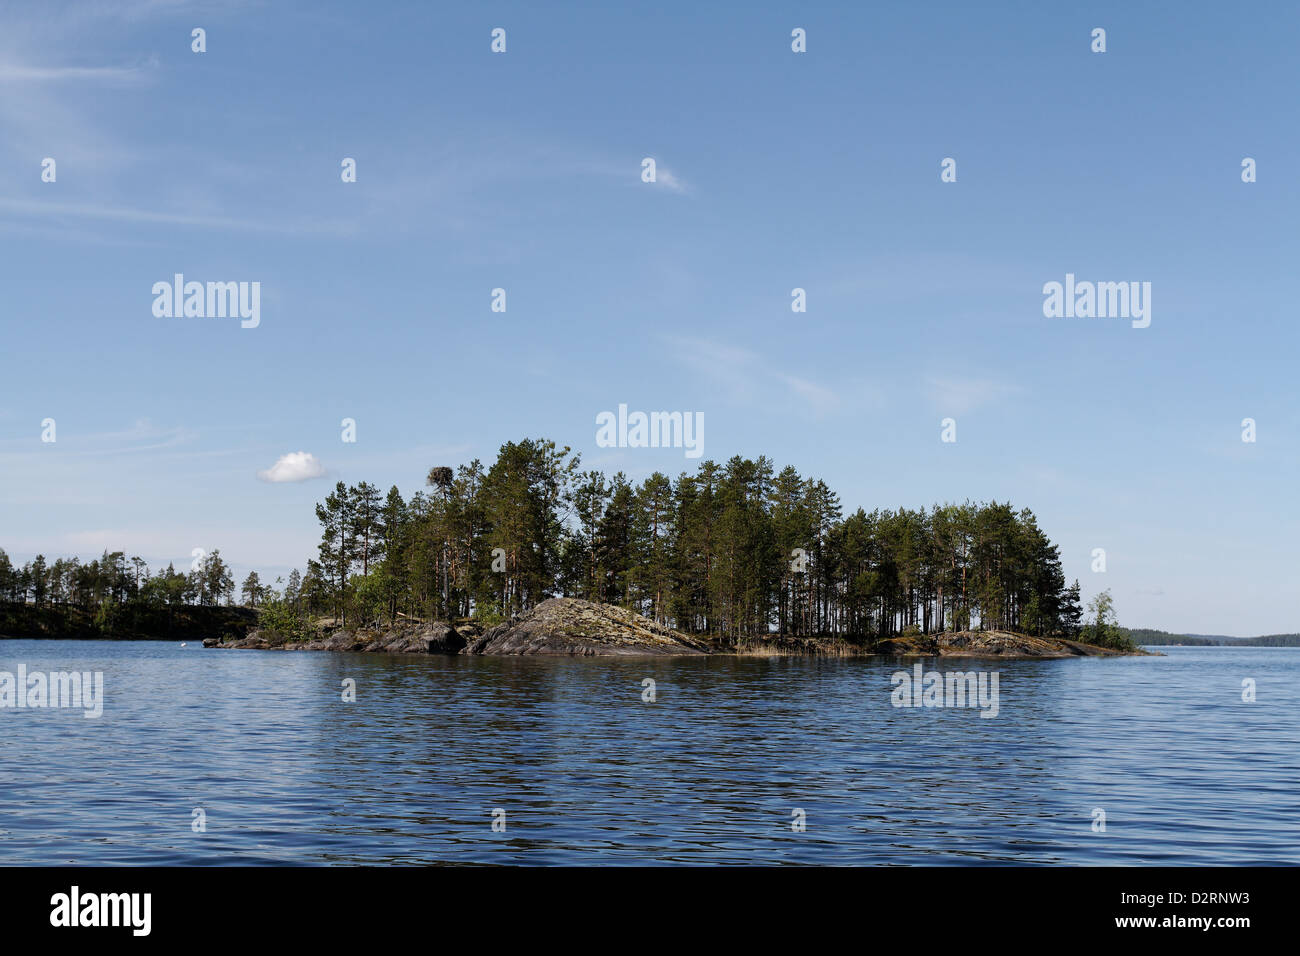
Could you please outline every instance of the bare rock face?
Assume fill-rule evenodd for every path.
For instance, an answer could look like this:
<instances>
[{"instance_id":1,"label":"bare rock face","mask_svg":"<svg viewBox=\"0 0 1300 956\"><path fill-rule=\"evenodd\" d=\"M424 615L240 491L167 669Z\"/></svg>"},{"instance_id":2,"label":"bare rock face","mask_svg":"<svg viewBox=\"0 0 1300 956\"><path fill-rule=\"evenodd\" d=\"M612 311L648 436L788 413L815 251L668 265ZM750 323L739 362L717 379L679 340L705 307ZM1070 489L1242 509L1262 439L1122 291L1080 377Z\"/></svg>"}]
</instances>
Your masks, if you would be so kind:
<instances>
[{"instance_id":1,"label":"bare rock face","mask_svg":"<svg viewBox=\"0 0 1300 956\"><path fill-rule=\"evenodd\" d=\"M461 653L484 655L607 656L690 656L707 654L710 650L706 643L658 624L643 616L622 608L570 598L546 600L515 620L493 627L468 645Z\"/></svg>"},{"instance_id":2,"label":"bare rock face","mask_svg":"<svg viewBox=\"0 0 1300 956\"><path fill-rule=\"evenodd\" d=\"M312 650L349 651L359 651L364 649L365 643L364 637L347 630L340 630L324 638L308 642L302 648Z\"/></svg>"},{"instance_id":3,"label":"bare rock face","mask_svg":"<svg viewBox=\"0 0 1300 956\"><path fill-rule=\"evenodd\" d=\"M465 639L450 625L440 622L430 624L390 630L386 632L367 630L341 630L322 638L309 641L290 642L273 632L257 630L238 642L224 642L214 639L204 640L203 646L231 649L321 650L325 651L421 654L457 654L467 645Z\"/></svg>"},{"instance_id":4,"label":"bare rock face","mask_svg":"<svg viewBox=\"0 0 1300 956\"><path fill-rule=\"evenodd\" d=\"M364 650L371 652L425 654L447 653L455 654L465 647L466 641L448 623L437 622L412 630L392 630L365 646Z\"/></svg>"}]
</instances>

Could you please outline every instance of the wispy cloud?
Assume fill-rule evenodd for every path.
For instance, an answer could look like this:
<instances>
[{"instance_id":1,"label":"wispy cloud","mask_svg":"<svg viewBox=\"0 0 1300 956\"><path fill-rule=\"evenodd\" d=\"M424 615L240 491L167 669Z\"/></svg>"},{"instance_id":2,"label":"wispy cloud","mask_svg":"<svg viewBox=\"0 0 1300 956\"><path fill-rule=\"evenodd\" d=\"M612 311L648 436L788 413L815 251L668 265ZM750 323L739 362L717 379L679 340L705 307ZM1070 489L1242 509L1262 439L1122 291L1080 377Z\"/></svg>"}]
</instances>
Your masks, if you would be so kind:
<instances>
[{"instance_id":1,"label":"wispy cloud","mask_svg":"<svg viewBox=\"0 0 1300 956\"><path fill-rule=\"evenodd\" d=\"M141 451L168 448L193 441L197 436L197 432L182 426L163 427L157 425L150 420L142 418L137 420L131 427L123 431L102 433L93 439L113 445L112 451Z\"/></svg>"},{"instance_id":2,"label":"wispy cloud","mask_svg":"<svg viewBox=\"0 0 1300 956\"><path fill-rule=\"evenodd\" d=\"M137 66L56 66L22 63L6 58L0 58L0 80L19 83L38 83L91 81L97 84L110 83L138 83L146 81L157 65L156 59L151 59L147 63Z\"/></svg>"},{"instance_id":3,"label":"wispy cloud","mask_svg":"<svg viewBox=\"0 0 1300 956\"><path fill-rule=\"evenodd\" d=\"M0 447L12 447L22 450L14 456L16 460L21 455L45 454L45 449L56 448L61 456L114 456L173 448L193 442L198 436L198 432L184 426L160 426L147 419L139 419L127 428L113 431L86 433L69 432L59 427L57 419L55 425L56 442L48 446L38 442L45 425L38 427L33 423L29 434L0 441ZM34 445L37 451L29 451Z\"/></svg>"},{"instance_id":4,"label":"wispy cloud","mask_svg":"<svg viewBox=\"0 0 1300 956\"><path fill-rule=\"evenodd\" d=\"M107 0L101 3L51 1L29 17L5 7L5 28L0 37L0 126L5 129L0 158L30 172L35 183L40 159L49 156L58 163L58 185L45 185L35 199L22 181L10 184L0 202L5 231L44 237L133 244L138 238L114 226L121 223L299 236L349 237L356 231L349 217L324 220L304 196L299 215L266 216L257 196L234 206L223 198L241 190L217 191L210 200L204 192L230 172L228 160L174 138L146 150L130 131L132 118L155 111L158 99L166 96L159 55L140 43L140 23L162 17L225 17L232 4L190 4L172 0ZM189 30L187 26L175 35L178 48L188 56ZM131 187L148 177L148 199ZM139 52L134 60L122 58L123 43ZM172 174L184 168L184 178Z\"/></svg>"},{"instance_id":5,"label":"wispy cloud","mask_svg":"<svg viewBox=\"0 0 1300 956\"><path fill-rule=\"evenodd\" d=\"M267 222L235 218L165 213L125 206L108 206L95 204L50 202L0 197L0 208L16 214L29 215L46 219L59 216L181 226L271 233L289 235L329 235L342 236L354 231L352 225L341 221L291 222Z\"/></svg>"},{"instance_id":6,"label":"wispy cloud","mask_svg":"<svg viewBox=\"0 0 1300 956\"><path fill-rule=\"evenodd\" d=\"M830 412L840 405L839 397L828 387L809 378L793 375L777 367L749 349L705 339L673 336L667 339L679 361L703 378L711 381L724 390L733 401L743 404L752 404L771 391L771 383L776 382L783 386L787 398L795 397L811 410L819 414Z\"/></svg>"},{"instance_id":7,"label":"wispy cloud","mask_svg":"<svg viewBox=\"0 0 1300 956\"><path fill-rule=\"evenodd\" d=\"M1023 391L1020 386L992 379L930 376L926 381L926 390L936 409L947 414L963 414L972 412L981 407L1017 394Z\"/></svg>"},{"instance_id":8,"label":"wispy cloud","mask_svg":"<svg viewBox=\"0 0 1300 956\"><path fill-rule=\"evenodd\" d=\"M662 166L658 166L656 170L656 178L654 183L650 184L661 187L669 191L679 194L687 194L693 191L690 186L672 171Z\"/></svg>"}]
</instances>

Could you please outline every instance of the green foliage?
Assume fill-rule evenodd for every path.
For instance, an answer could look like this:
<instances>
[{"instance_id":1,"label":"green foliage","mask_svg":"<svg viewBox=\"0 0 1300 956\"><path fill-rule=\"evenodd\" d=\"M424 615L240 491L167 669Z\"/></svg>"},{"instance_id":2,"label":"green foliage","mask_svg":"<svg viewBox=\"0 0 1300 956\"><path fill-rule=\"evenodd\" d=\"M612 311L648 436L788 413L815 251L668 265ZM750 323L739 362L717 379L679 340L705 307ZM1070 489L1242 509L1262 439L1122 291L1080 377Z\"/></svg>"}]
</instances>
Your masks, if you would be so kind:
<instances>
[{"instance_id":1,"label":"green foliage","mask_svg":"<svg viewBox=\"0 0 1300 956\"><path fill-rule=\"evenodd\" d=\"M400 597L400 581L393 574L386 562L374 569L369 575L361 577L356 581L354 592L355 618L362 623L381 623L386 617L391 625L396 617L391 612L395 598Z\"/></svg>"},{"instance_id":2,"label":"green foliage","mask_svg":"<svg viewBox=\"0 0 1300 956\"><path fill-rule=\"evenodd\" d=\"M476 608L472 619L480 623L486 627L491 627L504 622L506 619L494 606L485 606L480 608Z\"/></svg>"},{"instance_id":3,"label":"green foliage","mask_svg":"<svg viewBox=\"0 0 1300 956\"><path fill-rule=\"evenodd\" d=\"M111 637L114 631L114 627L119 615L120 606L110 597L103 600L96 609L93 620L93 626L100 633L106 637Z\"/></svg>"},{"instance_id":4,"label":"green foliage","mask_svg":"<svg viewBox=\"0 0 1300 956\"><path fill-rule=\"evenodd\" d=\"M288 641L300 641L307 640L314 636L309 621L305 615L290 602L282 599L267 601L258 610L258 625L260 629L280 634Z\"/></svg>"},{"instance_id":5,"label":"green foliage","mask_svg":"<svg viewBox=\"0 0 1300 956\"><path fill-rule=\"evenodd\" d=\"M1126 630L1118 625L1113 599L1108 590L1104 590L1095 596L1087 605L1088 622L1084 626L1080 635L1081 641L1103 647L1126 651L1138 649Z\"/></svg>"}]
</instances>

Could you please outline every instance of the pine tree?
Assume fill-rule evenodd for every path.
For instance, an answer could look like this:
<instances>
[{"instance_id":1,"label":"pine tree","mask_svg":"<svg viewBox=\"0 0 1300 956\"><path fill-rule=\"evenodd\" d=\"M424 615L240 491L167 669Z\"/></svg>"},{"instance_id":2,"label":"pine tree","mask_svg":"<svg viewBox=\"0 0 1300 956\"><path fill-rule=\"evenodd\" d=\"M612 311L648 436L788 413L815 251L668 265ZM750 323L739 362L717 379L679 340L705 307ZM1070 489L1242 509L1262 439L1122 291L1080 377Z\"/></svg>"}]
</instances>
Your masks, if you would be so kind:
<instances>
[{"instance_id":1,"label":"pine tree","mask_svg":"<svg viewBox=\"0 0 1300 956\"><path fill-rule=\"evenodd\" d=\"M335 617L341 625L345 625L347 616L347 586L356 554L353 497L343 482L339 481L323 503L316 506L316 516L322 527L322 539L318 550L319 562L332 603Z\"/></svg>"},{"instance_id":2,"label":"pine tree","mask_svg":"<svg viewBox=\"0 0 1300 956\"><path fill-rule=\"evenodd\" d=\"M257 608L261 592L260 579L256 571L251 571L247 576L242 584L241 591L244 602L247 606Z\"/></svg>"}]
</instances>

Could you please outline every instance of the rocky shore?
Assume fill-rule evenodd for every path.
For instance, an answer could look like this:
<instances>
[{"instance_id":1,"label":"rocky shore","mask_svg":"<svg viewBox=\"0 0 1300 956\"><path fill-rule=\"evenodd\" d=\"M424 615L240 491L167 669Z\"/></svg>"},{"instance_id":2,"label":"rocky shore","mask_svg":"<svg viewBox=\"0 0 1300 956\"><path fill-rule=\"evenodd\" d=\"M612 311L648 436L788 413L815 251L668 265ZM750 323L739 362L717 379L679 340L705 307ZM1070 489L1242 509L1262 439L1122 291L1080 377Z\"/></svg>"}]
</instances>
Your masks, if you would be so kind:
<instances>
[{"instance_id":1,"label":"rocky shore","mask_svg":"<svg viewBox=\"0 0 1300 956\"><path fill-rule=\"evenodd\" d=\"M894 638L875 644L875 653L904 657L980 657L989 658L1048 659L1093 656L1151 656L1147 651L1122 651L1061 638L1038 637L997 630L991 631L967 631Z\"/></svg>"},{"instance_id":2,"label":"rocky shore","mask_svg":"<svg viewBox=\"0 0 1300 956\"><path fill-rule=\"evenodd\" d=\"M513 620L482 631L473 623L456 627L442 622L401 627L344 629L314 640L296 641L268 630L253 630L240 639L204 639L203 645L210 648L504 656L702 656L709 655L846 657L872 655L919 657L1063 658L1085 656L1119 656L1128 653L1057 638L1040 638L1000 631L968 631L895 638L874 643L856 644L840 638L799 638L782 635L746 638L736 642L715 642L680 633L624 608L576 599L558 598L545 601Z\"/></svg>"},{"instance_id":3,"label":"rocky shore","mask_svg":"<svg viewBox=\"0 0 1300 956\"><path fill-rule=\"evenodd\" d=\"M236 640L205 639L202 645L207 648L362 652L421 654L457 654L466 646L467 640L448 624L437 622L408 628L340 630L326 637L305 641L295 641L275 632L262 629L252 631L246 637Z\"/></svg>"}]
</instances>

